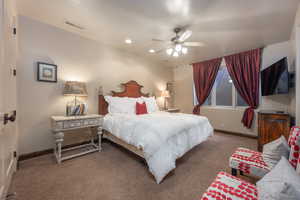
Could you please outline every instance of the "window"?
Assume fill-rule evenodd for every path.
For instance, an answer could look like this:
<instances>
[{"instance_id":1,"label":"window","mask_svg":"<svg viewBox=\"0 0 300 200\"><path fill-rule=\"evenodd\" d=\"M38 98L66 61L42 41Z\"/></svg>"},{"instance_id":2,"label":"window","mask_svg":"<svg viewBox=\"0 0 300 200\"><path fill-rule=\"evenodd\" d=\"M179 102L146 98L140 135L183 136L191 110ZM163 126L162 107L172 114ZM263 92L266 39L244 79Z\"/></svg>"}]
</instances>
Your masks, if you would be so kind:
<instances>
[{"instance_id":1,"label":"window","mask_svg":"<svg viewBox=\"0 0 300 200\"><path fill-rule=\"evenodd\" d=\"M214 88L216 96L216 101L215 101L217 106L231 106L233 97L232 92L233 84L226 67L220 67L215 82L215 86Z\"/></svg>"},{"instance_id":2,"label":"window","mask_svg":"<svg viewBox=\"0 0 300 200\"><path fill-rule=\"evenodd\" d=\"M229 74L225 65L222 65L219 70L213 87L211 92L209 96L203 105L206 106L219 106L232 107L243 106L247 106L247 104L239 94L236 90ZM194 104L196 105L198 102L195 94L195 90L193 87L194 95Z\"/></svg>"}]
</instances>

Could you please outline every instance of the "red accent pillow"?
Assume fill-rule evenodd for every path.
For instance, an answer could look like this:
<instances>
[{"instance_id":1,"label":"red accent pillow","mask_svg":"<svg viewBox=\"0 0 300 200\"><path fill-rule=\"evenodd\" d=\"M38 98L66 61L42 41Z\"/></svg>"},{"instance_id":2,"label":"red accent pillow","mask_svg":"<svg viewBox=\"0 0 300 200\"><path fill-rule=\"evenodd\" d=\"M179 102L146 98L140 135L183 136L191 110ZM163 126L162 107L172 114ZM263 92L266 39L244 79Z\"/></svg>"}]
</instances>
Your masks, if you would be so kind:
<instances>
[{"instance_id":1,"label":"red accent pillow","mask_svg":"<svg viewBox=\"0 0 300 200\"><path fill-rule=\"evenodd\" d=\"M139 115L144 114L148 114L147 109L146 103L145 102L141 103L136 102L136 114Z\"/></svg>"}]
</instances>

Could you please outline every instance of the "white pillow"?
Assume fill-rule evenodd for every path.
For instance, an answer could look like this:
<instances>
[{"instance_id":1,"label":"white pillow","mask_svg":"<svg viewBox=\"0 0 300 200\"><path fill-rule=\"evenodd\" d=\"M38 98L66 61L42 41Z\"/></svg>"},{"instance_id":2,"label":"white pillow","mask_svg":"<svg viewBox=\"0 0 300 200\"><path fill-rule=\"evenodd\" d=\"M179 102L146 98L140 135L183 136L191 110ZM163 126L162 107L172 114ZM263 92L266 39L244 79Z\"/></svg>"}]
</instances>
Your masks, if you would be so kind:
<instances>
[{"instance_id":1,"label":"white pillow","mask_svg":"<svg viewBox=\"0 0 300 200\"><path fill-rule=\"evenodd\" d=\"M141 101L146 103L148 113L152 113L160 110L159 109L159 108L155 99L155 97L141 97L140 100Z\"/></svg>"},{"instance_id":2,"label":"white pillow","mask_svg":"<svg viewBox=\"0 0 300 200\"><path fill-rule=\"evenodd\" d=\"M263 147L263 152L262 157L263 155L263 160L271 167L273 167L278 163L282 156L288 159L289 158L290 148L284 136L279 137L281 138L276 139L276 140L266 144Z\"/></svg>"},{"instance_id":3,"label":"white pillow","mask_svg":"<svg viewBox=\"0 0 300 200\"><path fill-rule=\"evenodd\" d=\"M105 100L107 101L109 105L108 108L108 112L111 114L135 114L136 112L136 106L137 98L120 97L104 96Z\"/></svg>"},{"instance_id":4,"label":"white pillow","mask_svg":"<svg viewBox=\"0 0 300 200\"><path fill-rule=\"evenodd\" d=\"M296 172L294 168L293 168L285 157L282 157L276 166L259 181L256 183L258 191L258 199L269 200L295 200L300 199L300 176Z\"/></svg>"}]
</instances>

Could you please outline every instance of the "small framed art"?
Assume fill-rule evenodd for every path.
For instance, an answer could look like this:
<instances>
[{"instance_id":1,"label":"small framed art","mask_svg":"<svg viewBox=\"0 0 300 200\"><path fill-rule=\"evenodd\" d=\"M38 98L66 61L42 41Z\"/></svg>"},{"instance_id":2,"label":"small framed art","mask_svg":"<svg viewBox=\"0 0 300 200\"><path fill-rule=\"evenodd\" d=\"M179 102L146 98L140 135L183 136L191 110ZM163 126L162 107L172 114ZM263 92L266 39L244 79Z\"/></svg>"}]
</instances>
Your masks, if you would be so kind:
<instances>
[{"instance_id":1,"label":"small framed art","mask_svg":"<svg viewBox=\"0 0 300 200\"><path fill-rule=\"evenodd\" d=\"M49 82L57 82L57 65L45 63L39 62L37 64L38 69L37 70L37 79L38 81Z\"/></svg>"}]
</instances>

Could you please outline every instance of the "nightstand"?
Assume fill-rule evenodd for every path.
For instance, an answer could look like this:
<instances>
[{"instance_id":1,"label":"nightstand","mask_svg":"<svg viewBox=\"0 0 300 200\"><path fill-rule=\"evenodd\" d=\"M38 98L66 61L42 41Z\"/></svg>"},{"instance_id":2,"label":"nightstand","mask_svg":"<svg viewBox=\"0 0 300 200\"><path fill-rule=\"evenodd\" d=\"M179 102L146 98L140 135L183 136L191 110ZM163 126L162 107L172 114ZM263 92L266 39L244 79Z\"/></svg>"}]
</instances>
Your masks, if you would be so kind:
<instances>
[{"instance_id":1,"label":"nightstand","mask_svg":"<svg viewBox=\"0 0 300 200\"><path fill-rule=\"evenodd\" d=\"M54 149L54 154L59 165L62 161L87 154L92 152L101 151L102 128L102 123L103 115L85 115L83 116L51 116L52 127L52 131L54 135L55 142ZM83 129L84 128L97 128L98 141L97 145L94 141L93 136L90 143L82 145L75 146L70 148L66 148L62 149L62 144L64 140L64 132L67 131L79 129ZM68 154L68 156L62 156L62 153L66 151L74 150L76 149L81 149L80 153L72 154Z\"/></svg>"},{"instance_id":2,"label":"nightstand","mask_svg":"<svg viewBox=\"0 0 300 200\"><path fill-rule=\"evenodd\" d=\"M165 112L174 113L179 113L180 111L180 109L178 108L170 108L166 110L164 110Z\"/></svg>"}]
</instances>

